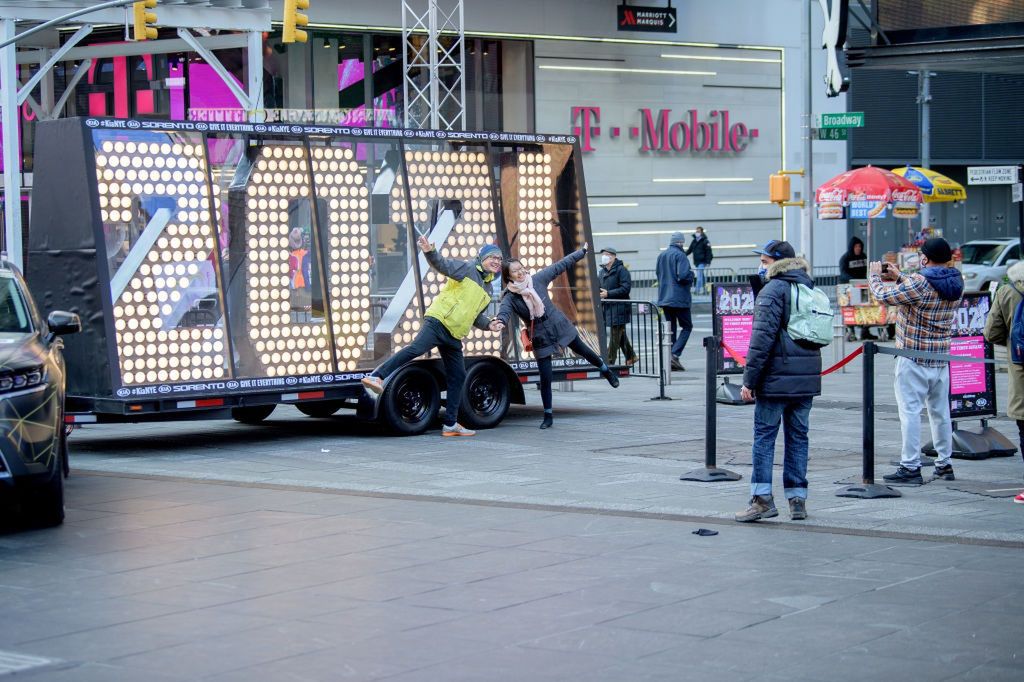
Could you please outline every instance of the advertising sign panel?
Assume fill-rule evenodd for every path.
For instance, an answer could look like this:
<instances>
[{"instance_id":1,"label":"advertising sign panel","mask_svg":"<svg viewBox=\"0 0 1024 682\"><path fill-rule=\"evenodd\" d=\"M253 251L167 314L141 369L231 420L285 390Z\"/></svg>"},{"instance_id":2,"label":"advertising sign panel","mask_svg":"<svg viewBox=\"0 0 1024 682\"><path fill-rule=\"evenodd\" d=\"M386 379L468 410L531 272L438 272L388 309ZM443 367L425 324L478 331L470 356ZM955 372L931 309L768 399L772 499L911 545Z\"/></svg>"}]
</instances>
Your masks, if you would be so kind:
<instances>
[{"instance_id":1,"label":"advertising sign panel","mask_svg":"<svg viewBox=\"0 0 1024 682\"><path fill-rule=\"evenodd\" d=\"M951 419L996 415L995 365L969 362L949 362L950 384L949 396ZM993 346L983 338L983 332L990 306L990 300L987 294L965 294L954 320L950 354L967 357L993 359Z\"/></svg>"},{"instance_id":2,"label":"advertising sign panel","mask_svg":"<svg viewBox=\"0 0 1024 682\"><path fill-rule=\"evenodd\" d=\"M743 374L743 368L735 358L733 354L745 359L748 350L752 332L754 308L754 294L751 285L747 283L723 283L714 285L714 300L713 315L714 333L722 342L718 358L718 374Z\"/></svg>"}]
</instances>

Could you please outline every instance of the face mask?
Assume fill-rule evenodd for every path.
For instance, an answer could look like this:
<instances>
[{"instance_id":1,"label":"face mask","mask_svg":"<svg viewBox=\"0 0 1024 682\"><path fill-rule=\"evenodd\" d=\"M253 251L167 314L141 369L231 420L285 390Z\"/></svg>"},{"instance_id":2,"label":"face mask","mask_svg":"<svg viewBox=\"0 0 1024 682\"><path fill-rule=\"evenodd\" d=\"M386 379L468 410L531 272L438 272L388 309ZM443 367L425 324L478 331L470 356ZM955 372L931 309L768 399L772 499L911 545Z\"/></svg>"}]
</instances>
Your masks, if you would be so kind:
<instances>
[{"instance_id":1,"label":"face mask","mask_svg":"<svg viewBox=\"0 0 1024 682\"><path fill-rule=\"evenodd\" d=\"M767 270L768 270L766 266L762 265L757 272L758 276L763 280L766 278L767 274Z\"/></svg>"},{"instance_id":2,"label":"face mask","mask_svg":"<svg viewBox=\"0 0 1024 682\"><path fill-rule=\"evenodd\" d=\"M600 263L603 265L607 265L611 262L611 258L610 256L605 254L606 255L601 255L600 259Z\"/></svg>"}]
</instances>

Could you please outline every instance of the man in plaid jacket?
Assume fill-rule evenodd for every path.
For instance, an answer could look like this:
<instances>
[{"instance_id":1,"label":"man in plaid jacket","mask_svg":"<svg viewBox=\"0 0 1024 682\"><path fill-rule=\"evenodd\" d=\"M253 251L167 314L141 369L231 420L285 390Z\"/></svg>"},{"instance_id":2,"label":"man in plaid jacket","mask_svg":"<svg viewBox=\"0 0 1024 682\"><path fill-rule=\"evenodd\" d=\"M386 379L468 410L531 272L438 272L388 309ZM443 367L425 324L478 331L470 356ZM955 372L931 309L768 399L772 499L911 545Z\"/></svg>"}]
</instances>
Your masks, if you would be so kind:
<instances>
[{"instance_id":1,"label":"man in plaid jacket","mask_svg":"<svg viewBox=\"0 0 1024 682\"><path fill-rule=\"evenodd\" d=\"M952 249L942 237L927 240L920 250L920 273L904 275L893 265L874 262L869 265L869 283L872 294L882 303L898 307L896 326L896 347L908 350L942 354L949 354L953 322L963 291L963 279L959 271L951 267ZM937 454L933 479L955 480L951 463L952 431L949 408L949 374L947 361L939 360L897 357L894 386L902 432L901 464L894 473L883 477L889 483L922 485L920 441L920 414L923 406L927 408L933 441Z\"/></svg>"}]
</instances>

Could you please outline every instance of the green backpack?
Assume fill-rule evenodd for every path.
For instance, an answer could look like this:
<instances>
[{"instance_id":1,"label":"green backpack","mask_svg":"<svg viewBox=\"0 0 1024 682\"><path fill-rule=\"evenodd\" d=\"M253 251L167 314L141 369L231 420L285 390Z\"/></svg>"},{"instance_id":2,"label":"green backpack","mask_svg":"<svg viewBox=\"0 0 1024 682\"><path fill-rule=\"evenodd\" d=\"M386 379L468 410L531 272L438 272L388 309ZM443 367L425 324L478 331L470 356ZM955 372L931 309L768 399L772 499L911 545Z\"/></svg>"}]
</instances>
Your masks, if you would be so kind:
<instances>
[{"instance_id":1,"label":"green backpack","mask_svg":"<svg viewBox=\"0 0 1024 682\"><path fill-rule=\"evenodd\" d=\"M830 344L833 337L833 312L827 295L819 289L815 289L802 284L791 284L790 315L787 330L791 338L805 346L821 348Z\"/></svg>"}]
</instances>

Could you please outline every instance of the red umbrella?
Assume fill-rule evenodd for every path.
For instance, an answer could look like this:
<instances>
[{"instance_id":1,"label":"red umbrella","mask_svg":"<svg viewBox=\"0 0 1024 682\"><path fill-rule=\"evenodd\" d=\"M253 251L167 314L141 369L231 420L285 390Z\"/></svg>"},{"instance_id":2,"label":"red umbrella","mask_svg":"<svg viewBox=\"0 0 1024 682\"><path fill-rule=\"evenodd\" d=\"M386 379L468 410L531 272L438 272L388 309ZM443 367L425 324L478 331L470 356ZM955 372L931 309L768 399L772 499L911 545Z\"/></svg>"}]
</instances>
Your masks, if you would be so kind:
<instances>
[{"instance_id":1,"label":"red umbrella","mask_svg":"<svg viewBox=\"0 0 1024 682\"><path fill-rule=\"evenodd\" d=\"M922 192L918 186L902 177L882 168L868 166L847 171L826 182L815 191L819 219L841 219L849 217L865 217L868 222L868 248L870 244L872 218L884 216L887 210L891 209L895 217L912 218L917 215L919 206L923 200Z\"/></svg>"}]
</instances>

